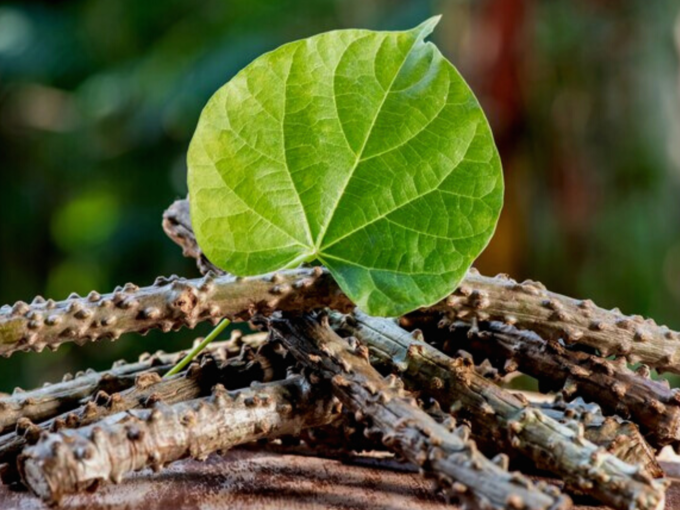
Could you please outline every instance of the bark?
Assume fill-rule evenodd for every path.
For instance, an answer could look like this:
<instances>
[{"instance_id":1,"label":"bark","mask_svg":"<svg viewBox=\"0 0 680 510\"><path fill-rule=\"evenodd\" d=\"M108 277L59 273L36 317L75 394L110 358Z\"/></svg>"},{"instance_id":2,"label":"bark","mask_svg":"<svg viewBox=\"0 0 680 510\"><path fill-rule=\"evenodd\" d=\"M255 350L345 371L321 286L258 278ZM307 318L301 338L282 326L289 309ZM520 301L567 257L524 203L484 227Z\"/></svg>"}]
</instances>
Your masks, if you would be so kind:
<instances>
[{"instance_id":1,"label":"bark","mask_svg":"<svg viewBox=\"0 0 680 510\"><path fill-rule=\"evenodd\" d=\"M177 200L164 212L162 224L163 229L167 236L182 248L183 256L195 259L198 268L201 274L206 274L211 271L218 275L226 273L209 261L201 251L195 238L191 222L189 205L188 200Z\"/></svg>"},{"instance_id":2,"label":"bark","mask_svg":"<svg viewBox=\"0 0 680 510\"><path fill-rule=\"evenodd\" d=\"M43 385L45 386L27 392L17 388L12 395L0 397L0 434L14 430L18 421L22 418L35 422L43 421L78 407L91 397L100 392L111 394L120 392L134 386L140 374L161 374L171 368L185 355L187 350L174 353L158 352L152 355L144 353L136 363L117 362L108 370L97 372L90 370L73 375L67 373L61 382ZM243 341L237 334L230 341L214 342L207 347L213 355L222 350L232 355L237 353ZM258 339L263 337L259 334Z\"/></svg>"},{"instance_id":3,"label":"bark","mask_svg":"<svg viewBox=\"0 0 680 510\"><path fill-rule=\"evenodd\" d=\"M649 443L657 449L670 444L677 448L680 440L680 392L676 389L670 389L666 381L654 381L648 378L648 370L643 366L636 372L629 369L623 360L611 361L592 355L567 349L558 342L545 340L533 332L522 331L500 323L481 323L477 328L470 329L469 325L460 325L462 329L442 348L446 351L464 349L481 358L487 358L499 367L508 366L539 379L542 390L560 390L567 400L581 395L586 401L598 403L606 414L615 414L635 422Z\"/></svg>"},{"instance_id":4,"label":"bark","mask_svg":"<svg viewBox=\"0 0 680 510\"><path fill-rule=\"evenodd\" d=\"M299 362L331 383L334 395L368 427L369 434L380 438L387 447L421 468L436 479L440 487L448 497L459 499L474 508L523 508L530 509L569 508L572 502L554 487L537 485L518 473L510 474L501 466L485 458L468 437L468 428L460 427L453 433L425 413L412 398L390 385L369 363L366 349L353 349L346 340L339 337L326 325L321 324L308 315L289 320L272 318L269 323L272 332L284 343Z\"/></svg>"},{"instance_id":5,"label":"bark","mask_svg":"<svg viewBox=\"0 0 680 510\"><path fill-rule=\"evenodd\" d=\"M489 320L505 322L520 329L532 330L549 339L563 338L565 342L574 343L598 350L603 357L615 356L626 358L629 363L642 362L662 372L666 371L680 374L680 333L658 325L651 319L646 320L637 315L629 316L622 314L619 309L608 310L598 307L590 300L579 300L548 291L541 283L532 281L518 283L504 275L490 278L471 270L459 287L452 295L430 309L443 312L451 319L457 318L469 321L474 318L481 321ZM182 247L185 255L195 258L200 269L214 268L201 252L196 242L191 225L188 200L179 200L172 204L165 215L173 220L164 222L165 232Z\"/></svg>"},{"instance_id":6,"label":"bark","mask_svg":"<svg viewBox=\"0 0 680 510\"><path fill-rule=\"evenodd\" d=\"M262 438L288 434L298 434L302 429L331 422L338 414L337 404L323 388L313 387L304 377L296 376L286 380L262 385L254 388L228 392L221 385L215 388L212 396L180 403L171 406L158 402L153 409L135 410L116 414L87 427L48 434L34 446L26 448L19 458L19 466L23 480L33 492L47 502L59 502L64 495L89 489L104 481L119 482L126 473L149 467L159 470L165 464L187 457L204 460L211 453Z\"/></svg>"},{"instance_id":7,"label":"bark","mask_svg":"<svg viewBox=\"0 0 680 510\"><path fill-rule=\"evenodd\" d=\"M354 317L348 316L343 327L361 342L378 361L391 367L404 379L408 387L434 398L447 410L471 423L473 434L493 443L502 451L516 451L527 458L539 468L551 472L568 484L615 508L622 509L651 509L664 508L664 484L654 480L639 466L629 465L586 439L582 425L572 421L562 424L529 405L526 401L480 376L469 358L451 358L401 328L393 320L373 318L357 311Z\"/></svg>"},{"instance_id":8,"label":"bark","mask_svg":"<svg viewBox=\"0 0 680 510\"><path fill-rule=\"evenodd\" d=\"M170 278L159 277L153 285L141 288L131 284L103 296L93 291L86 297L73 296L66 300L58 302L36 298L31 305L22 302L0 308L0 354L6 356L19 350L41 350L46 347L55 348L67 341L79 343L107 338L114 339L127 332L145 332L155 327L167 332L184 326L192 328L201 321L210 321L215 324L225 317L234 320L247 320L255 313L270 313L276 309L287 311L308 310L328 306L347 310L351 303L339 289L328 272L320 268L292 270L266 276L247 278L235 278L229 275L219 276L209 273L200 279Z\"/></svg>"},{"instance_id":9,"label":"bark","mask_svg":"<svg viewBox=\"0 0 680 510\"><path fill-rule=\"evenodd\" d=\"M562 339L567 345L581 345L597 351L603 358L611 356L620 357L632 364L644 363L662 372L680 373L680 333L637 315L629 316L621 313L618 309L608 310L598 307L590 300L579 300L548 291L541 283L530 281L518 283L506 276L490 278L471 271L453 295L433 308L443 312L449 320L461 319L468 322L474 319L481 321L499 321L523 330L531 330L549 340Z\"/></svg>"},{"instance_id":10,"label":"bark","mask_svg":"<svg viewBox=\"0 0 680 510\"><path fill-rule=\"evenodd\" d=\"M654 478L662 478L664 473L656 458L655 453L644 438L635 424L616 416L605 416L598 404L585 402L580 397L568 403L559 397L554 402L537 405L544 414L561 423L565 423L569 420L575 420L583 424L586 439L604 448L610 453L628 463L640 465L648 475Z\"/></svg>"},{"instance_id":11,"label":"bark","mask_svg":"<svg viewBox=\"0 0 680 510\"><path fill-rule=\"evenodd\" d=\"M285 376L290 363L268 345L261 347L256 353L247 345L239 356L224 361L220 351L227 346L227 342L221 342L222 348L217 345L202 354L187 370L168 379L161 379L157 372L142 372L138 374L132 386L124 391L109 393L100 390L88 401L79 407L40 423L36 424L26 418L20 420L14 432L0 436L0 465L5 464L2 474L3 482L10 483L17 481L16 459L26 445L35 444L45 432L87 426L113 414L154 405L158 401L169 405L208 395L215 384L220 384L230 390L247 386L256 381L268 381ZM182 353L163 356L179 357Z\"/></svg>"}]
</instances>

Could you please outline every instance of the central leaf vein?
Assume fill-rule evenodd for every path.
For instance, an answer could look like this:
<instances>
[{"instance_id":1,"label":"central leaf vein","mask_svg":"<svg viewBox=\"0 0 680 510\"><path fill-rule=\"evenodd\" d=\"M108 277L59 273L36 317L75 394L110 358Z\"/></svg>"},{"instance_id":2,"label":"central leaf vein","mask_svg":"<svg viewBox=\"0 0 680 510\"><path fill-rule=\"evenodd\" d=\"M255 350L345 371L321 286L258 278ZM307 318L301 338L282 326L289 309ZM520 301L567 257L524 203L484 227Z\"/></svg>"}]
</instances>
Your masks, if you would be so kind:
<instances>
[{"instance_id":1,"label":"central leaf vein","mask_svg":"<svg viewBox=\"0 0 680 510\"><path fill-rule=\"evenodd\" d=\"M355 161L339 193L327 221L323 226L316 240L316 252L320 251L320 247L328 227L332 221L338 206L356 169L361 161L365 149L371 136L372 131L393 86L410 54L414 47L419 41L415 40L409 48L385 91L367 132L361 148L356 155ZM335 88L335 73L332 80Z\"/></svg>"}]
</instances>

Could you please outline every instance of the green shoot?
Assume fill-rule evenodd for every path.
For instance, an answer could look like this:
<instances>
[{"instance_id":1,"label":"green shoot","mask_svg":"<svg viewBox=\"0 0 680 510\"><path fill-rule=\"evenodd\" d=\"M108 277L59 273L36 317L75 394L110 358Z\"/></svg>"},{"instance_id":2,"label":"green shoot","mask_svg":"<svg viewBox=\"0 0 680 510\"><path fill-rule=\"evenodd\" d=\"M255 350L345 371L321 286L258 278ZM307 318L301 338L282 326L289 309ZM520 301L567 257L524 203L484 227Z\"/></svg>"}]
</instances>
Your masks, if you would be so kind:
<instances>
[{"instance_id":1,"label":"green shoot","mask_svg":"<svg viewBox=\"0 0 680 510\"><path fill-rule=\"evenodd\" d=\"M196 346L181 360L169 371L164 375L164 379L170 377L178 373L186 367L199 353L205 349L207 345L211 343L231 322L229 319L223 319L210 333L201 343Z\"/></svg>"}]
</instances>

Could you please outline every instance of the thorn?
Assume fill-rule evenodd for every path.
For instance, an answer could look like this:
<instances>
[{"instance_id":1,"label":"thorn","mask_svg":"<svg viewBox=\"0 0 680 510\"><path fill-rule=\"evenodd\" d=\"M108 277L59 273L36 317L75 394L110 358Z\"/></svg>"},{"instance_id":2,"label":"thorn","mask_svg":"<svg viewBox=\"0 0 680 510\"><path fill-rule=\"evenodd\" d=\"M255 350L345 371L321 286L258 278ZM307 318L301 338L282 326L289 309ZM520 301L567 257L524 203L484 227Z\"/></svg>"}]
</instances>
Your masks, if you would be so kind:
<instances>
[{"instance_id":1,"label":"thorn","mask_svg":"<svg viewBox=\"0 0 680 510\"><path fill-rule=\"evenodd\" d=\"M443 389L445 385L442 379L438 377L433 377L430 382L430 388L435 391Z\"/></svg>"},{"instance_id":2,"label":"thorn","mask_svg":"<svg viewBox=\"0 0 680 510\"><path fill-rule=\"evenodd\" d=\"M17 315L22 315L26 313L30 310L30 308L28 304L22 301L17 301L12 307L12 314Z\"/></svg>"},{"instance_id":3,"label":"thorn","mask_svg":"<svg viewBox=\"0 0 680 510\"><path fill-rule=\"evenodd\" d=\"M491 459L493 463L497 465L500 468L505 471L507 471L509 467L509 456L503 453L500 453Z\"/></svg>"},{"instance_id":4,"label":"thorn","mask_svg":"<svg viewBox=\"0 0 680 510\"><path fill-rule=\"evenodd\" d=\"M649 379L651 376L651 370L649 366L643 364L638 367L635 371L636 374L644 378Z\"/></svg>"},{"instance_id":5,"label":"thorn","mask_svg":"<svg viewBox=\"0 0 680 510\"><path fill-rule=\"evenodd\" d=\"M129 282L124 285L123 289L123 292L130 293L135 292L139 290L139 286L136 285L130 282Z\"/></svg>"},{"instance_id":6,"label":"thorn","mask_svg":"<svg viewBox=\"0 0 680 510\"><path fill-rule=\"evenodd\" d=\"M93 312L89 309L85 308L78 310L74 315L75 318L79 320L85 320L90 318L93 316Z\"/></svg>"}]
</instances>

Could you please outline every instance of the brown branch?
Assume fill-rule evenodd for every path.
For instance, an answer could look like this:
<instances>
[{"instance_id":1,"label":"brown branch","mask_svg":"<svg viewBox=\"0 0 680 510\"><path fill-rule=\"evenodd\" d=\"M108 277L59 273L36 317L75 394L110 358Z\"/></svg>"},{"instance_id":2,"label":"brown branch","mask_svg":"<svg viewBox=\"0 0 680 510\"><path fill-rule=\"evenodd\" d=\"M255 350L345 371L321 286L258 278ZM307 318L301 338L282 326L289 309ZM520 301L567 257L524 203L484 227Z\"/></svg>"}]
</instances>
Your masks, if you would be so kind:
<instances>
[{"instance_id":1,"label":"brown branch","mask_svg":"<svg viewBox=\"0 0 680 510\"><path fill-rule=\"evenodd\" d=\"M334 394L351 411L355 412L358 420L367 424L371 433L380 438L386 446L432 475L447 495L479 508L505 509L510 508L542 509L570 507L570 500L553 487L536 485L517 473L511 474L479 454L474 443L468 439L466 427L459 427L454 434L420 409L413 399L388 384L368 363L367 354L360 349L352 349L347 341L339 337L327 326L322 325L307 315L294 320L272 319L268 322L272 332L283 342L298 361L331 382Z\"/></svg>"},{"instance_id":2,"label":"brown branch","mask_svg":"<svg viewBox=\"0 0 680 510\"><path fill-rule=\"evenodd\" d=\"M480 376L475 370L471 360L464 358L451 358L402 329L393 320L373 318L357 311L354 318L347 317L345 328L359 340L379 362L390 366L402 376L409 387L434 398L444 407L471 422L473 433L493 442L503 451L516 450L542 469L552 472L567 483L595 497L604 503L619 509L654 509L664 507L664 486L650 477L638 467L627 464L586 439L582 427L573 422L574 428L559 423L538 410L530 408L524 400Z\"/></svg>"},{"instance_id":3,"label":"brown branch","mask_svg":"<svg viewBox=\"0 0 680 510\"><path fill-rule=\"evenodd\" d=\"M132 387L140 373L154 373L161 374L172 366L184 356L186 352L180 352L168 354L160 352L153 355L143 355L138 362L132 363L117 362L108 370L97 372L90 370L74 375L66 374L61 382L47 384L40 388L28 391L17 388L12 395L0 398L0 433L3 434L14 429L18 421L22 418L35 422L43 421L76 408L89 398L101 391L107 394L117 393ZM224 346L223 342L210 345L212 351Z\"/></svg>"},{"instance_id":4,"label":"brown branch","mask_svg":"<svg viewBox=\"0 0 680 510\"><path fill-rule=\"evenodd\" d=\"M596 306L589 300L578 300L548 291L538 282L529 281L518 283L503 274L493 278L483 276L472 269L452 296L430 309L444 312L451 318L489 320L505 322L521 329L532 330L549 339L563 338L566 342L584 345L600 351L604 358L612 355L625 357L631 363L641 362L663 371L680 373L680 333L672 331L665 326L659 326L651 319L645 320L639 316L625 316L618 309L608 310ZM191 226L188 200L180 200L172 204L167 213L173 220L173 224L163 224L167 234L183 248L184 255L196 258L199 268L213 267L201 252L196 242Z\"/></svg>"},{"instance_id":5,"label":"brown branch","mask_svg":"<svg viewBox=\"0 0 680 510\"><path fill-rule=\"evenodd\" d=\"M201 279L167 278L159 277L153 285L141 288L131 284L104 295L93 292L86 297L73 296L64 301L57 302L36 298L31 305L21 302L0 309L0 354L7 356L18 350L41 350L45 347L56 348L67 340L79 343L107 338L114 339L127 332L145 332L154 327L167 331L185 326L192 328L200 321L217 322L224 317L234 320L247 320L255 313L269 313L275 309L288 311L307 310L328 306L347 310L350 304L326 270L316 268L293 270L265 276L249 278L238 278L208 274Z\"/></svg>"},{"instance_id":6,"label":"brown branch","mask_svg":"<svg viewBox=\"0 0 680 510\"><path fill-rule=\"evenodd\" d=\"M548 291L541 283L529 281L518 283L507 277L488 278L472 270L457 290L446 300L434 308L446 313L450 320L460 319L469 322L474 318L480 321L499 321L523 330L531 330L549 340L561 339L569 345L578 344L597 350L602 357L616 356L625 358L629 363L645 363L661 371L680 373L680 333L658 325L651 319L624 315L618 309L608 310L598 307L590 300L578 300Z\"/></svg>"},{"instance_id":7,"label":"brown branch","mask_svg":"<svg viewBox=\"0 0 680 510\"><path fill-rule=\"evenodd\" d=\"M77 407L86 399L100 391L111 393L119 392L135 385L135 379L140 372L153 373L159 373L172 366L157 356L153 356L144 361L113 367L109 370L102 372L89 371L74 378L68 374L62 382L47 385L41 388L25 392L17 388L12 395L0 398L0 435L13 430L20 419L24 418L34 422L46 420L54 416Z\"/></svg>"},{"instance_id":8,"label":"brown branch","mask_svg":"<svg viewBox=\"0 0 680 510\"><path fill-rule=\"evenodd\" d=\"M286 380L267 384L254 388L227 392L221 385L215 388L212 396L180 403L170 406L158 402L153 409L135 410L110 416L90 426L73 430L65 430L45 436L34 446L26 448L19 458L19 465L23 480L32 491L47 502L58 502L64 495L91 488L104 481L119 482L126 473L149 467L159 470L165 464L187 457L202 459L214 452L266 437L298 433L304 428L326 424L337 418L337 403L318 388L314 388L300 375Z\"/></svg>"},{"instance_id":9,"label":"brown branch","mask_svg":"<svg viewBox=\"0 0 680 510\"><path fill-rule=\"evenodd\" d=\"M582 396L586 401L598 403L606 414L616 414L635 422L651 445L657 449L669 444L678 447L680 439L680 392L676 389L670 389L666 381L654 381L640 374L646 370L643 365L637 373L629 369L623 360L609 361L594 355L569 350L557 342L545 340L533 332L524 331L496 322L480 324L478 328L469 329L469 325L461 324L461 330L442 348L446 351L464 349L501 367L508 365L538 379L545 390L561 390L566 399Z\"/></svg>"},{"instance_id":10,"label":"brown branch","mask_svg":"<svg viewBox=\"0 0 680 510\"><path fill-rule=\"evenodd\" d=\"M13 430L20 419L25 418L34 422L43 421L80 406L85 401L101 391L110 394L122 391L135 385L137 377L140 373L162 373L172 367L185 355L186 351L166 353L160 351L152 355L144 353L136 363L117 362L108 370L97 372L90 370L73 375L67 373L61 382L43 385L43 387L28 391L17 388L12 395L0 397L0 435ZM238 355L243 344L256 345L262 343L266 338L266 334L249 335L244 339L240 331L234 330L229 341L211 343L207 348L214 356L219 351L224 351L224 356Z\"/></svg>"},{"instance_id":11,"label":"brown branch","mask_svg":"<svg viewBox=\"0 0 680 510\"><path fill-rule=\"evenodd\" d=\"M531 404L540 408L544 414L559 422L564 423L568 420L575 420L583 424L586 439L604 448L610 453L628 463L640 465L648 475L654 478L662 478L664 473L656 458L655 453L646 441L635 424L616 416L605 416L600 407L594 403L586 403L580 397L568 403L561 398L557 398L554 402L541 404Z\"/></svg>"},{"instance_id":12,"label":"brown branch","mask_svg":"<svg viewBox=\"0 0 680 510\"><path fill-rule=\"evenodd\" d=\"M183 255L194 259L200 272L204 275L211 271L218 275L227 274L209 261L201 251L195 238L191 222L189 205L188 200L177 200L164 212L163 217L162 226L164 231L169 238L182 248Z\"/></svg>"},{"instance_id":13,"label":"brown branch","mask_svg":"<svg viewBox=\"0 0 680 510\"><path fill-rule=\"evenodd\" d=\"M287 311L304 311L326 306L345 311L352 305L327 272L319 268L286 271L270 276L241 279L209 273L202 279L160 278L151 286L140 289L131 283L103 297L94 291L84 298L74 296L67 300L56 302L38 297L29 305L23 302L0 308L0 354L7 356L18 350L41 350L46 347L55 348L67 341L83 342L105 338L116 339L124 332L145 332L152 328L167 330L195 326L198 322L208 320L215 322L224 317L232 319L247 319L255 312L266 313L276 309ZM465 318L498 319L535 331L550 338L563 337L567 340L600 349L603 355L626 356L631 363L641 361L660 369L680 373L680 336L676 332L636 317L626 317L615 311L607 311L595 306L589 301L580 301L548 292L535 283L518 284L509 279L484 277L472 271L454 294L430 309ZM187 230L182 238L186 244L190 238Z\"/></svg>"},{"instance_id":14,"label":"brown branch","mask_svg":"<svg viewBox=\"0 0 680 510\"><path fill-rule=\"evenodd\" d=\"M540 404L530 401L529 404L554 420L563 424L576 421L583 425L585 439L599 446L627 463L639 465L651 478L662 478L664 473L657 460L654 452L640 433L636 425L617 416L604 416L599 406L592 403L586 404L580 397L570 403L559 398L552 402ZM356 422L350 413L344 413L341 421L322 428L305 430L301 438L307 445L307 451L314 452L318 455L341 459L350 458L363 451L372 451L385 449L381 443L365 438L365 427ZM537 473L536 465L521 452L511 448L503 452L508 455L512 467L527 473ZM472 436L482 452L489 455L495 455L500 447L493 437L473 428ZM426 410L439 424L450 420L451 415L430 404ZM280 451L287 451L282 447Z\"/></svg>"},{"instance_id":15,"label":"brown branch","mask_svg":"<svg viewBox=\"0 0 680 510\"><path fill-rule=\"evenodd\" d=\"M8 483L16 481L18 474L15 469L15 460L25 446L36 442L43 432L87 426L116 413L149 406L161 401L168 405L208 395L214 385L220 384L229 389L245 387L256 381L269 381L275 378L284 378L291 363L283 358L268 344L253 352L249 346L244 347L239 356L223 361L223 354L217 344L206 351L185 371L169 379L161 379L157 372L142 372L137 374L132 387L120 392L110 393L99 391L88 401L79 407L37 424L26 418L20 419L15 432L0 436L0 464L7 464L2 473L3 482ZM232 342L219 342L225 348ZM180 353L166 356L179 357Z\"/></svg>"}]
</instances>

